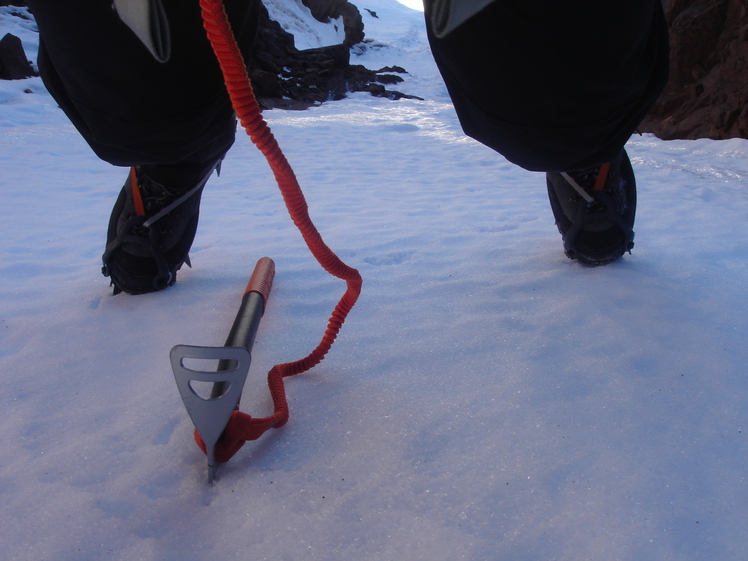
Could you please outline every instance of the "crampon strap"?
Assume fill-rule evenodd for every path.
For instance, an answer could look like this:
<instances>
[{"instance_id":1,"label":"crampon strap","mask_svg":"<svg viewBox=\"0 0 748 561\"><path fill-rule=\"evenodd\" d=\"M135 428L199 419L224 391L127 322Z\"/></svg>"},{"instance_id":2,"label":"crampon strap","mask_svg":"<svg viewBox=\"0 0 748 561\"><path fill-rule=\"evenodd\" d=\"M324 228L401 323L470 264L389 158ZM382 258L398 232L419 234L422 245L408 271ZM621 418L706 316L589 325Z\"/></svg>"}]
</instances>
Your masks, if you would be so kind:
<instances>
[{"instance_id":1,"label":"crampon strap","mask_svg":"<svg viewBox=\"0 0 748 561\"><path fill-rule=\"evenodd\" d=\"M235 411L215 448L215 460L226 463L248 440L256 440L268 429L282 427L290 417L286 398L283 378L304 372L321 362L331 347L341 327L360 294L362 279L358 271L342 262L324 242L309 217L306 201L293 171L263 118L252 89L244 60L233 35L221 0L200 0L203 22L211 45L217 57L232 104L241 124L253 142L266 158L272 170L289 213L311 252L323 269L332 275L346 281L347 289L333 311L322 339L316 348L306 357L294 362L275 365L268 373L268 384L274 406L274 414L263 418L254 418L243 412ZM194 439L205 453L205 446L196 430Z\"/></svg>"}]
</instances>

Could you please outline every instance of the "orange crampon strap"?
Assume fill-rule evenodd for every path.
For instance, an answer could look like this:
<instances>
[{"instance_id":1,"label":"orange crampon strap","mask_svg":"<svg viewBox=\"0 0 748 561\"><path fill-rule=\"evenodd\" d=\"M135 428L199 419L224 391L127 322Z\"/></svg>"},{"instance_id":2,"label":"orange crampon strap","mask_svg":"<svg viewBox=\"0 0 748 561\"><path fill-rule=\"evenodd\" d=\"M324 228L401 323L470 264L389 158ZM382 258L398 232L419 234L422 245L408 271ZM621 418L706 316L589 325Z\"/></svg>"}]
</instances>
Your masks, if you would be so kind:
<instances>
[{"instance_id":1,"label":"orange crampon strap","mask_svg":"<svg viewBox=\"0 0 748 561\"><path fill-rule=\"evenodd\" d=\"M606 163L601 165L595 184L593 188L594 191L603 191L606 183L610 167L610 163Z\"/></svg>"},{"instance_id":2,"label":"orange crampon strap","mask_svg":"<svg viewBox=\"0 0 748 561\"><path fill-rule=\"evenodd\" d=\"M145 210L144 205L137 180L136 172L135 167L131 167L130 175L131 187L133 202L137 217L138 216L145 216Z\"/></svg>"},{"instance_id":3,"label":"orange crampon strap","mask_svg":"<svg viewBox=\"0 0 748 561\"><path fill-rule=\"evenodd\" d=\"M268 384L274 406L274 413L269 417L253 418L243 412L235 411L216 446L215 457L217 462L227 462L246 441L258 439L269 428L284 426L288 419L289 411L285 393L283 378L304 372L321 362L331 347L341 327L360 294L362 279L358 271L342 262L323 241L309 216L306 201L293 171L263 118L252 89L244 60L233 35L221 0L200 0L203 22L211 45L218 59L232 104L241 124L253 142L265 156L272 170L292 220L300 231L309 249L324 270L336 277L346 281L347 289L333 311L322 339L316 348L306 357L297 361L274 366L268 374ZM205 452L205 446L196 430L195 437L198 444Z\"/></svg>"}]
</instances>

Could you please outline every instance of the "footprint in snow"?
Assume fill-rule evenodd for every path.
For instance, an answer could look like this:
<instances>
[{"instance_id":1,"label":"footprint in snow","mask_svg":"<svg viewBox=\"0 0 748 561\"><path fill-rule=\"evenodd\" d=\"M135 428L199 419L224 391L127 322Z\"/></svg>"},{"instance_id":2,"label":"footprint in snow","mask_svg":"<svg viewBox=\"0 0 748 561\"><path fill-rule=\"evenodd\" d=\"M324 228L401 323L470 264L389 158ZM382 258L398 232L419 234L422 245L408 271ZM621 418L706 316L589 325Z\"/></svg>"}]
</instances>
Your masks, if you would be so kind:
<instances>
[{"instance_id":1,"label":"footprint in snow","mask_svg":"<svg viewBox=\"0 0 748 561\"><path fill-rule=\"evenodd\" d=\"M400 252L381 256L365 258L363 261L368 264L374 266L382 266L399 265L409 259L413 252Z\"/></svg>"}]
</instances>

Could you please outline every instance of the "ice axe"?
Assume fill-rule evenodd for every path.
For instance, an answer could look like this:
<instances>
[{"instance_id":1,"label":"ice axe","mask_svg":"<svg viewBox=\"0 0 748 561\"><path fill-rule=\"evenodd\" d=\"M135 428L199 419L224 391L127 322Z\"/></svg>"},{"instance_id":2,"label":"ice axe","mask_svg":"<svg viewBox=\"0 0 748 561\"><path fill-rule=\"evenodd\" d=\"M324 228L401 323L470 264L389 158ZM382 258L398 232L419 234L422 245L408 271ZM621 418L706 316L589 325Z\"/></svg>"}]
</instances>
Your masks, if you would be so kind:
<instances>
[{"instance_id":1,"label":"ice axe","mask_svg":"<svg viewBox=\"0 0 748 561\"><path fill-rule=\"evenodd\" d=\"M176 345L171 349L170 360L178 389L188 413L206 447L209 483L213 483L216 468L215 453L216 444L227 425L233 412L238 409L242 391L251 361L251 349L270 293L275 272L274 262L268 257L263 257L257 263L248 283L238 312L224 347L207 347L184 345ZM204 396L195 389L195 382L212 384L209 395ZM216 370L203 370L194 365L218 360Z\"/></svg>"}]
</instances>

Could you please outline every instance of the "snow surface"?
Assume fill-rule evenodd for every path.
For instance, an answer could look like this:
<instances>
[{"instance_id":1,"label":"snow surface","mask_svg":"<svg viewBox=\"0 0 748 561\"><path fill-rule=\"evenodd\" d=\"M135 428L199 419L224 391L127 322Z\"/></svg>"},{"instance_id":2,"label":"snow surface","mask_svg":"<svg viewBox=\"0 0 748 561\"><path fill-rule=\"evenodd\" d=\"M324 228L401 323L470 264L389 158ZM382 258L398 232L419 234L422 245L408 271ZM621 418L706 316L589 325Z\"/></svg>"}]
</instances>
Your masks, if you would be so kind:
<instances>
[{"instance_id":1,"label":"snow surface","mask_svg":"<svg viewBox=\"0 0 748 561\"><path fill-rule=\"evenodd\" d=\"M36 79L0 83L0 369L0 481L2 558L20 561L115 560L294 560L719 561L748 559L747 431L748 225L748 141L661 141L645 134L627 144L637 173L640 197L634 254L604 268L586 268L564 257L548 204L542 174L525 172L462 134L425 42L422 15L390 0L359 2L370 43L352 58L372 68L399 63L411 73L397 89L426 99L391 101L362 93L303 112L268 111L266 117L299 176L317 224L329 245L364 275L364 292L327 359L312 371L287 380L291 422L243 448L208 487L205 458L192 441L192 426L177 392L167 357L173 344L222 345L255 260L269 254L278 264L275 285L256 343L241 409L259 417L272 411L264 375L273 364L303 357L320 339L327 317L345 287L316 266L287 215L269 170L258 151L241 136L206 191L192 262L172 289L145 296L113 295L99 269L109 211L127 172L97 160ZM33 26L0 7L0 31L20 34L30 54L38 43Z\"/></svg>"},{"instance_id":2,"label":"snow surface","mask_svg":"<svg viewBox=\"0 0 748 561\"><path fill-rule=\"evenodd\" d=\"M415 10L424 11L423 0L397 0L398 2Z\"/></svg>"},{"instance_id":3,"label":"snow surface","mask_svg":"<svg viewBox=\"0 0 748 561\"><path fill-rule=\"evenodd\" d=\"M342 44L345 38L343 17L332 19L327 23L319 22L311 15L311 11L299 0L263 0L271 19L278 21L283 29L294 36L295 47L300 50Z\"/></svg>"}]
</instances>

